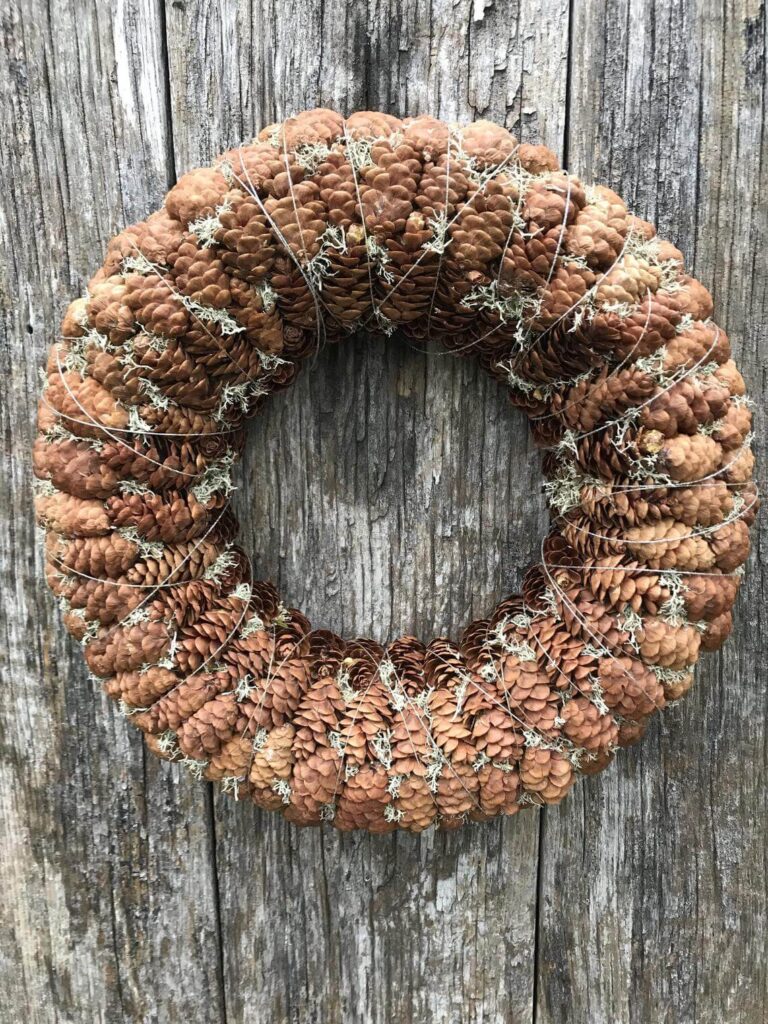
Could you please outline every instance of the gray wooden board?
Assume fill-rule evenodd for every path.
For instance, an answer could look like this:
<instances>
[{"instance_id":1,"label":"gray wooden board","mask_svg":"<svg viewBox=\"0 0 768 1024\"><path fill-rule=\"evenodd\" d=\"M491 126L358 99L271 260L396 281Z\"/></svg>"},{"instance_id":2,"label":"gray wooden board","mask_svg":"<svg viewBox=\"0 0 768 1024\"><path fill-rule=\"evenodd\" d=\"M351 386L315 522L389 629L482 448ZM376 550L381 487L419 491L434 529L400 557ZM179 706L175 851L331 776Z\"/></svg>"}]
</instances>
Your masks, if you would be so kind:
<instances>
[{"instance_id":1,"label":"gray wooden board","mask_svg":"<svg viewBox=\"0 0 768 1024\"><path fill-rule=\"evenodd\" d=\"M767 1019L765 872L765 653L768 630L765 538L758 535L734 635L721 655L704 661L695 693L655 724L641 748L624 753L609 772L578 787L561 807L452 833L378 838L293 829L274 817L230 802L144 753L141 742L87 680L79 650L66 637L42 579L40 543L33 524L29 458L39 369L68 299L80 293L112 233L155 208L176 173L206 162L278 117L312 105L501 120L522 137L552 145L577 174L610 184L684 250L694 272L709 286L754 396L766 395L767 244L766 14L761 2L586 0L432 0L251 2L190 0L0 0L3 45L0 260L2 425L7 470L0 485L3 614L0 799L4 896L0 910L0 1020L40 1022L430 1022L578 1024L760 1024ZM320 625L387 638L401 631L452 634L518 583L546 525L535 456L521 420L472 362L362 336L321 353L314 368L254 422L236 500L255 565ZM763 410L759 410L757 450L765 456Z\"/></svg>"}]
</instances>

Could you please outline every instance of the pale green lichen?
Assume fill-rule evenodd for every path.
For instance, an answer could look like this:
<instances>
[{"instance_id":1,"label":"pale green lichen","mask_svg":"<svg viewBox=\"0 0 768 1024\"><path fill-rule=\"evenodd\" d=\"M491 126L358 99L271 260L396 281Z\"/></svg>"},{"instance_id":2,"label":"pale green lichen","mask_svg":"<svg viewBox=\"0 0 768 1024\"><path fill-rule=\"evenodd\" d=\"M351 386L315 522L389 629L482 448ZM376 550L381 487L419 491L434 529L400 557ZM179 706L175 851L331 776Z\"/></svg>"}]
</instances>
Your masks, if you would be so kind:
<instances>
[{"instance_id":1,"label":"pale green lichen","mask_svg":"<svg viewBox=\"0 0 768 1024\"><path fill-rule=\"evenodd\" d=\"M167 655L156 663L158 667L165 668L172 671L176 666L175 662L177 649L178 649L178 634L175 630L171 635L169 649Z\"/></svg>"},{"instance_id":2,"label":"pale green lichen","mask_svg":"<svg viewBox=\"0 0 768 1024\"><path fill-rule=\"evenodd\" d=\"M142 252L138 251L134 254L126 257L122 260L121 270L124 275L135 274L147 276L157 272L157 268Z\"/></svg>"},{"instance_id":3,"label":"pale green lichen","mask_svg":"<svg viewBox=\"0 0 768 1024\"><path fill-rule=\"evenodd\" d=\"M157 560L163 557L165 550L165 546L162 542L149 540L140 535L136 527L120 527L115 533L136 546L138 556L143 559L153 559Z\"/></svg>"},{"instance_id":4,"label":"pale green lichen","mask_svg":"<svg viewBox=\"0 0 768 1024\"><path fill-rule=\"evenodd\" d=\"M231 210L231 203L227 198L221 205L217 206L213 215L201 217L189 223L188 228L190 232L196 236L202 249L212 247L216 242L215 235L222 228L221 215Z\"/></svg>"},{"instance_id":5,"label":"pale green lichen","mask_svg":"<svg viewBox=\"0 0 768 1024\"><path fill-rule=\"evenodd\" d=\"M346 751L347 741L342 735L341 733L335 730L330 730L327 734L329 744L339 755L343 759Z\"/></svg>"},{"instance_id":6,"label":"pale green lichen","mask_svg":"<svg viewBox=\"0 0 768 1024\"><path fill-rule=\"evenodd\" d=\"M294 149L294 157L297 163L307 172L308 176L314 175L320 165L327 160L331 154L331 150L322 142L309 143L308 141L300 144Z\"/></svg>"},{"instance_id":7,"label":"pale green lichen","mask_svg":"<svg viewBox=\"0 0 768 1024\"><path fill-rule=\"evenodd\" d=\"M523 293L514 293L507 296L500 294L498 281L494 280L489 284L475 288L462 300L461 304L470 309L492 313L498 317L501 324L520 321L536 314L540 307L540 300L534 296Z\"/></svg>"},{"instance_id":8,"label":"pale green lichen","mask_svg":"<svg viewBox=\"0 0 768 1024\"><path fill-rule=\"evenodd\" d=\"M192 777L198 781L202 779L204 771L208 766L208 762L204 760L200 760L189 757L185 757L176 763L189 772Z\"/></svg>"},{"instance_id":9,"label":"pale green lichen","mask_svg":"<svg viewBox=\"0 0 768 1024\"><path fill-rule=\"evenodd\" d=\"M148 485L132 479L124 479L119 482L118 489L122 495L150 495L154 493Z\"/></svg>"},{"instance_id":10,"label":"pale green lichen","mask_svg":"<svg viewBox=\"0 0 768 1024\"><path fill-rule=\"evenodd\" d=\"M445 757L439 749L435 748L425 766L424 778L431 792L436 793L439 786L439 781L447 762Z\"/></svg>"},{"instance_id":11,"label":"pale green lichen","mask_svg":"<svg viewBox=\"0 0 768 1024\"><path fill-rule=\"evenodd\" d=\"M224 423L230 418L230 414L234 411L237 416L245 416L250 413L255 402L269 393L268 387L261 381L253 381L249 380L236 384L229 382L224 385L219 394L219 401L213 412L213 418L219 423Z\"/></svg>"},{"instance_id":12,"label":"pale green lichen","mask_svg":"<svg viewBox=\"0 0 768 1024\"><path fill-rule=\"evenodd\" d=\"M387 791L393 799L398 799L400 792L400 788L406 776L399 774L394 774L389 776L387 787Z\"/></svg>"},{"instance_id":13,"label":"pale green lichen","mask_svg":"<svg viewBox=\"0 0 768 1024\"><path fill-rule=\"evenodd\" d=\"M383 140L372 138L352 138L346 135L344 140L346 156L353 169L357 172L370 165L372 161L372 148L376 141L381 141Z\"/></svg>"},{"instance_id":14,"label":"pale green lichen","mask_svg":"<svg viewBox=\"0 0 768 1024\"><path fill-rule=\"evenodd\" d=\"M245 622L240 631L240 638L245 639L256 632L265 630L266 626L263 620L258 614L254 613Z\"/></svg>"},{"instance_id":15,"label":"pale green lichen","mask_svg":"<svg viewBox=\"0 0 768 1024\"><path fill-rule=\"evenodd\" d=\"M489 634L489 643L502 649L505 654L513 655L521 661L529 662L538 660L535 651L527 641L516 639L510 633L509 628L511 623L509 618L503 617Z\"/></svg>"},{"instance_id":16,"label":"pale green lichen","mask_svg":"<svg viewBox=\"0 0 768 1024\"><path fill-rule=\"evenodd\" d=\"M177 734L171 730L167 730L159 736L157 742L159 751L167 756L173 756L178 750L178 743Z\"/></svg>"},{"instance_id":17,"label":"pale green lichen","mask_svg":"<svg viewBox=\"0 0 768 1024\"><path fill-rule=\"evenodd\" d=\"M286 780L280 779L275 779L271 784L271 789L281 797L282 803L286 805L290 804L292 792L292 789L290 785Z\"/></svg>"},{"instance_id":18,"label":"pale green lichen","mask_svg":"<svg viewBox=\"0 0 768 1024\"><path fill-rule=\"evenodd\" d=\"M643 621L641 617L632 607L628 605L617 618L616 623L619 629L626 633L628 637L628 642L634 650L639 651L640 645L638 638L638 634L643 628Z\"/></svg>"},{"instance_id":19,"label":"pale green lichen","mask_svg":"<svg viewBox=\"0 0 768 1024\"><path fill-rule=\"evenodd\" d=\"M227 548L219 554L215 560L205 571L203 578L208 581L220 583L225 576L238 565L238 555L231 548Z\"/></svg>"},{"instance_id":20,"label":"pale green lichen","mask_svg":"<svg viewBox=\"0 0 768 1024\"><path fill-rule=\"evenodd\" d=\"M688 588L681 573L675 570L668 570L661 574L659 578L660 585L669 591L669 596L661 606L659 610L659 616L672 625L683 625L687 620L687 616L684 595Z\"/></svg>"},{"instance_id":21,"label":"pale green lichen","mask_svg":"<svg viewBox=\"0 0 768 1024\"><path fill-rule=\"evenodd\" d=\"M426 251L442 256L452 240L448 235L450 224L445 211L441 210L437 215L428 219L427 226L432 230L432 238L425 242L422 247Z\"/></svg>"},{"instance_id":22,"label":"pale green lichen","mask_svg":"<svg viewBox=\"0 0 768 1024\"><path fill-rule=\"evenodd\" d=\"M141 416L137 407L131 406L129 410L127 428L130 431L137 434L147 434L152 432L152 427Z\"/></svg>"},{"instance_id":23,"label":"pale green lichen","mask_svg":"<svg viewBox=\"0 0 768 1024\"><path fill-rule=\"evenodd\" d=\"M238 702L243 702L249 700L252 694L256 688L254 684L253 676L248 674L237 681L237 684L234 690L235 700Z\"/></svg>"},{"instance_id":24,"label":"pale green lichen","mask_svg":"<svg viewBox=\"0 0 768 1024\"><path fill-rule=\"evenodd\" d=\"M122 625L128 627L136 625L150 620L150 614L146 605L141 605L132 611L122 619Z\"/></svg>"},{"instance_id":25,"label":"pale green lichen","mask_svg":"<svg viewBox=\"0 0 768 1024\"><path fill-rule=\"evenodd\" d=\"M233 795L236 801L239 799L240 786L244 780L240 777L236 776L228 776L221 779L221 784L222 792Z\"/></svg>"},{"instance_id":26,"label":"pale green lichen","mask_svg":"<svg viewBox=\"0 0 768 1024\"><path fill-rule=\"evenodd\" d=\"M265 281L259 285L255 289L261 297L263 311L270 314L275 308L278 297L278 293Z\"/></svg>"},{"instance_id":27,"label":"pale green lichen","mask_svg":"<svg viewBox=\"0 0 768 1024\"><path fill-rule=\"evenodd\" d=\"M203 323L209 323L219 327L221 334L227 336L244 331L245 327L237 322L226 310L204 305L185 295L179 294L178 296L183 306L199 321Z\"/></svg>"},{"instance_id":28,"label":"pale green lichen","mask_svg":"<svg viewBox=\"0 0 768 1024\"><path fill-rule=\"evenodd\" d=\"M375 274L385 282L389 284L393 284L395 280L394 276L390 267L390 258L389 251L383 246L379 242L374 236L368 235L366 239L366 251Z\"/></svg>"},{"instance_id":29,"label":"pale green lichen","mask_svg":"<svg viewBox=\"0 0 768 1024\"><path fill-rule=\"evenodd\" d=\"M311 288L318 292L322 291L324 280L329 277L336 275L331 261L330 253L335 250L338 254L345 254L348 250L343 228L335 225L329 225L319 239L320 247L314 257L305 264L303 270Z\"/></svg>"},{"instance_id":30,"label":"pale green lichen","mask_svg":"<svg viewBox=\"0 0 768 1024\"><path fill-rule=\"evenodd\" d=\"M234 489L231 479L231 469L235 459L235 452L227 452L224 456L210 463L192 488L190 492L195 499L202 504L206 504L215 495L219 493L227 495Z\"/></svg>"},{"instance_id":31,"label":"pale green lichen","mask_svg":"<svg viewBox=\"0 0 768 1024\"><path fill-rule=\"evenodd\" d=\"M381 763L384 768L389 769L392 764L392 750L391 746L392 734L390 730L382 730L373 737L371 744L377 760Z\"/></svg>"},{"instance_id":32,"label":"pale green lichen","mask_svg":"<svg viewBox=\"0 0 768 1024\"><path fill-rule=\"evenodd\" d=\"M336 678L337 687L343 700L348 704L355 702L358 699L359 695L351 685L350 676L348 670L342 667L337 673Z\"/></svg>"},{"instance_id":33,"label":"pale green lichen","mask_svg":"<svg viewBox=\"0 0 768 1024\"><path fill-rule=\"evenodd\" d=\"M269 734L267 729L262 727L257 730L254 736L252 746L255 753L259 752L267 742Z\"/></svg>"}]
</instances>

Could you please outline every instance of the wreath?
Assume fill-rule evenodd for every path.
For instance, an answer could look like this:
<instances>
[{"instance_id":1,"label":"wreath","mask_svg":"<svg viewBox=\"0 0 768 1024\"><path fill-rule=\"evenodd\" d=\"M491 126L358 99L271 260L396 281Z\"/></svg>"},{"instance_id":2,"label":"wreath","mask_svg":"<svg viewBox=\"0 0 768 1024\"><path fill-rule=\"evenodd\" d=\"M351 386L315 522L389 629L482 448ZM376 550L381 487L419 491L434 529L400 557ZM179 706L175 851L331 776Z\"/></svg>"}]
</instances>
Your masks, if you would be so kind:
<instances>
[{"instance_id":1,"label":"wreath","mask_svg":"<svg viewBox=\"0 0 768 1024\"><path fill-rule=\"evenodd\" d=\"M159 211L115 236L84 297L72 302L48 357L34 454L37 516L46 530L46 576L90 669L156 753L295 823L381 831L450 827L561 800L579 775L604 769L618 748L638 740L652 714L687 693L700 651L717 649L727 637L758 500L752 477L750 402L705 288L684 271L682 254L606 187L584 185L541 146L521 144L504 128L482 120L462 127L435 120L315 109L264 129L256 140L179 179ZM521 591L466 628L458 642L402 636L387 645L316 629L268 583L254 580L228 501L232 472L244 443L244 423L272 393L289 386L308 356L360 329L440 342L455 354L473 354L527 414L542 457L551 526Z\"/></svg>"}]
</instances>

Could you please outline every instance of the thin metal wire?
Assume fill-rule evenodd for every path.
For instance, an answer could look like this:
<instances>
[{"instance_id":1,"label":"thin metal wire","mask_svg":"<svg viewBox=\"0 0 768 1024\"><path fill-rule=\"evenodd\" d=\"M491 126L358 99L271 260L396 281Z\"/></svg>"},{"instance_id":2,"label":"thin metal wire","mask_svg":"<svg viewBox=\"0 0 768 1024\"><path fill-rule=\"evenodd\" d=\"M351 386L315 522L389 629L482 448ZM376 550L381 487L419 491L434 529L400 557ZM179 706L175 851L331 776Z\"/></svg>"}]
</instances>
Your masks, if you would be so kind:
<instances>
[{"instance_id":1,"label":"thin metal wire","mask_svg":"<svg viewBox=\"0 0 768 1024\"><path fill-rule=\"evenodd\" d=\"M479 196L484 194L488 184L496 177L516 154L519 148L518 143L502 162L495 165L491 173L484 178L479 189L474 192L470 198L456 213L447 224L445 229L447 233L455 222L474 201ZM377 307L372 295L373 309L371 313L361 326L364 330L372 318L376 318L378 314L398 288L410 275L428 254L429 250L423 249L421 253L403 276L399 278Z\"/></svg>"},{"instance_id":2,"label":"thin metal wire","mask_svg":"<svg viewBox=\"0 0 768 1024\"><path fill-rule=\"evenodd\" d=\"M616 537L595 533L562 516L555 519L556 523L562 521L566 523L568 527L595 539L609 541L613 543L634 546L643 546L657 544L676 545L688 540L711 535L744 518L750 510L759 506L759 500L756 496L749 504L738 510L737 514L727 516L723 522L678 536L643 540L628 539L624 537Z\"/></svg>"},{"instance_id":3,"label":"thin metal wire","mask_svg":"<svg viewBox=\"0 0 768 1024\"><path fill-rule=\"evenodd\" d=\"M216 527L229 509L228 503L222 509L219 515L214 522L196 543L184 559L165 576L161 584L136 584L108 578L98 578L79 571L68 565L65 560L58 558L54 553L47 553L46 557L53 561L71 576L107 586L135 589L144 589L151 588L155 592L160 589L172 588L196 581L194 580L182 580L171 583L167 582L178 572L201 546L209 535ZM63 539L73 541L80 538L64 538L62 534L57 535ZM137 563L146 559L137 558ZM162 544L165 548L174 546ZM132 609L129 615L133 613L136 609ZM113 534L117 533L116 529Z\"/></svg>"},{"instance_id":4,"label":"thin metal wire","mask_svg":"<svg viewBox=\"0 0 768 1024\"><path fill-rule=\"evenodd\" d=\"M140 437L152 437L181 438L185 440L223 436L228 436L241 430L242 426L234 426L227 430L195 432L171 432L157 431L152 428L146 429L109 427L114 434L129 434ZM58 409L45 398L45 392L42 392L39 399L48 409L58 417L75 424L92 427L93 422L76 418ZM77 439L86 441L89 439L86 435ZM95 422L101 426L99 420Z\"/></svg>"},{"instance_id":5,"label":"thin metal wire","mask_svg":"<svg viewBox=\"0 0 768 1024\"><path fill-rule=\"evenodd\" d=\"M714 341L707 351L701 356L699 360L687 368L681 368L682 372L677 376L673 375L665 386L637 405L631 407L621 416L603 423L588 431L573 436L569 439L575 444L584 439L602 432L612 427L623 423L657 401L674 387L691 377L704 363L719 342L720 330L717 326ZM558 442L552 445L542 447L541 450L547 451L558 447ZM594 392L590 392L584 399L577 400L574 404L581 404Z\"/></svg>"}]
</instances>

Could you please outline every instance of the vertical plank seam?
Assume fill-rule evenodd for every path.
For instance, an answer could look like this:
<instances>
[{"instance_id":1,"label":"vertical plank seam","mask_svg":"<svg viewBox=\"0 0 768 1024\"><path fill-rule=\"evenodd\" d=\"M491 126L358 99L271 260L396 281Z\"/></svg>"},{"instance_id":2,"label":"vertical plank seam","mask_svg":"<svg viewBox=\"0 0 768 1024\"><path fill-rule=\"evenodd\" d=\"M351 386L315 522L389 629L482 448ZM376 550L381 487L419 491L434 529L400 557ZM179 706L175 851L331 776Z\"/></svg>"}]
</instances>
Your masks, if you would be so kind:
<instances>
[{"instance_id":1,"label":"vertical plank seam","mask_svg":"<svg viewBox=\"0 0 768 1024\"><path fill-rule=\"evenodd\" d=\"M574 0L568 0L568 15L566 58L566 78L564 102L564 118L562 148L562 166L567 170L571 170L568 165L569 159L569 127L572 98L572 85L571 78L574 37L573 27L574 23Z\"/></svg>"},{"instance_id":2,"label":"vertical plank seam","mask_svg":"<svg viewBox=\"0 0 768 1024\"><path fill-rule=\"evenodd\" d=\"M533 975L531 1020L532 1024L539 1024L539 1002L543 988L540 982L541 960L541 943L543 900L543 863L545 852L545 839L546 807L542 807L539 815L537 853L537 866L535 896L533 953ZM562 139L562 166L569 171L569 129L572 99L572 83L571 78L574 41L574 0L568 0L567 13L566 79L565 83L563 128Z\"/></svg>"},{"instance_id":3,"label":"vertical plank seam","mask_svg":"<svg viewBox=\"0 0 768 1024\"><path fill-rule=\"evenodd\" d=\"M533 977L531 1018L532 1024L537 1024L538 1018L538 1006L541 988L539 980L540 964L540 943L543 878L543 859L544 847L545 813L546 808L542 807L539 813L537 845L537 866L535 892L535 905L533 951Z\"/></svg>"},{"instance_id":4,"label":"vertical plank seam","mask_svg":"<svg viewBox=\"0 0 768 1024\"><path fill-rule=\"evenodd\" d=\"M208 855L211 877L218 987L218 996L221 1024L228 1023L224 964L224 956L220 890L217 860L217 836L213 800L213 786L208 784L205 802L209 846ZM177 170L171 84L171 72L169 54L166 8L164 0L157 0L158 21L160 32L160 49L162 66L164 73L164 105L167 145L166 170L169 189L176 182L178 174ZM147 756L146 746L142 743L143 759Z\"/></svg>"},{"instance_id":5,"label":"vertical plank seam","mask_svg":"<svg viewBox=\"0 0 768 1024\"><path fill-rule=\"evenodd\" d=\"M227 1024L228 1019L224 964L223 933L221 911L221 900L217 861L217 834L213 800L214 796L212 783L207 783L206 810L209 823L209 850L212 878L212 887L217 956L217 967L219 998L221 1013L221 1024Z\"/></svg>"},{"instance_id":6,"label":"vertical plank seam","mask_svg":"<svg viewBox=\"0 0 768 1024\"><path fill-rule=\"evenodd\" d=\"M171 82L166 11L164 0L157 0L158 6L158 22L160 29L160 47L161 59L164 71L164 107L167 126L168 149L166 167L169 189L177 181L177 171L175 153L175 142L172 103Z\"/></svg>"}]
</instances>

